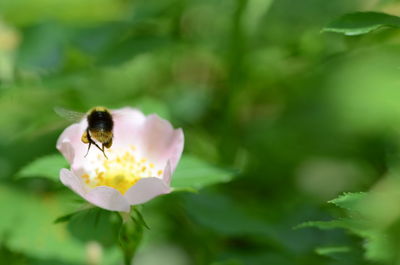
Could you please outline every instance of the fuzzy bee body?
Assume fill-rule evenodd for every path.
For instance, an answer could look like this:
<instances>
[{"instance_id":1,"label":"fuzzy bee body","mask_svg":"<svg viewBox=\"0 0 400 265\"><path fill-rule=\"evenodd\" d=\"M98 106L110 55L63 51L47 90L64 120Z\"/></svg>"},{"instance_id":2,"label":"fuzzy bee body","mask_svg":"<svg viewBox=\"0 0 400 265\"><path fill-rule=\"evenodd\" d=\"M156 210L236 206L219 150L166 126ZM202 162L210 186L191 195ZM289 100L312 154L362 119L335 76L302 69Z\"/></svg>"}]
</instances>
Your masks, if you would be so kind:
<instances>
[{"instance_id":1,"label":"fuzzy bee body","mask_svg":"<svg viewBox=\"0 0 400 265\"><path fill-rule=\"evenodd\" d=\"M89 112L87 116L88 126L89 130L98 131L105 131L109 132L112 131L113 127L113 121L112 117L110 113L106 108L102 107L96 107L89 111Z\"/></svg>"},{"instance_id":2,"label":"fuzzy bee body","mask_svg":"<svg viewBox=\"0 0 400 265\"><path fill-rule=\"evenodd\" d=\"M114 124L112 116L108 109L104 107L95 107L87 112L86 117L88 125L86 129L83 133L81 137L81 141L86 144L88 144L88 148L87 152L85 156L89 153L90 148L92 144L96 146L99 150L103 152L104 156L107 158L104 151L104 148L109 148L112 146L113 134L113 128ZM77 117L80 114L75 112L70 111L60 108L56 108L55 111L62 116L69 118ZM80 116L85 116L85 113ZM101 147L97 144L100 143Z\"/></svg>"},{"instance_id":3,"label":"fuzzy bee body","mask_svg":"<svg viewBox=\"0 0 400 265\"><path fill-rule=\"evenodd\" d=\"M113 121L111 113L107 109L103 107L95 107L88 112L87 117L88 126L87 129L82 136L81 141L89 144L87 153L88 153L92 143L99 149L103 152L104 156L107 157L104 152L104 148L110 148L112 144L113 132L112 134L113 126ZM93 139L97 140L98 142L102 144L101 149L99 146Z\"/></svg>"}]
</instances>

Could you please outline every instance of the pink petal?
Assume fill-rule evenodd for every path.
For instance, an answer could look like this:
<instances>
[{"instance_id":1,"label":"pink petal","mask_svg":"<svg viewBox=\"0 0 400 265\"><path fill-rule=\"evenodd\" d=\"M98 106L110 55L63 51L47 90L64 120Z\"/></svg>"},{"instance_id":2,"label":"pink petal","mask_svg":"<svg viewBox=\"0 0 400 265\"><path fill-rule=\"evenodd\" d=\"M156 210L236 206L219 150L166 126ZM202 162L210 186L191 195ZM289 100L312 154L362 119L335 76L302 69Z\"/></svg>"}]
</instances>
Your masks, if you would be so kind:
<instances>
[{"instance_id":1,"label":"pink petal","mask_svg":"<svg viewBox=\"0 0 400 265\"><path fill-rule=\"evenodd\" d=\"M82 179L77 176L69 170L68 170L64 168L60 170L60 181L66 186L82 197L83 197L86 192L84 184L82 181Z\"/></svg>"},{"instance_id":2,"label":"pink petal","mask_svg":"<svg viewBox=\"0 0 400 265\"><path fill-rule=\"evenodd\" d=\"M113 211L130 212L130 206L127 201L122 195L119 191L110 187L106 186L100 186L90 190L85 196L84 198L88 201L97 206L105 209Z\"/></svg>"},{"instance_id":3,"label":"pink petal","mask_svg":"<svg viewBox=\"0 0 400 265\"><path fill-rule=\"evenodd\" d=\"M142 139L141 148L144 155L148 157L149 160L154 162L163 167L170 161L171 165L171 171L174 171L181 156L183 149L184 141L184 137L182 129L174 129L171 124L167 121L153 114L148 116L144 125L142 133Z\"/></svg>"},{"instance_id":4,"label":"pink petal","mask_svg":"<svg viewBox=\"0 0 400 265\"><path fill-rule=\"evenodd\" d=\"M163 174L162 178L167 185L168 183L168 186L170 186L172 174L171 164L170 161L168 161L166 166L164 170L164 174Z\"/></svg>"},{"instance_id":5,"label":"pink petal","mask_svg":"<svg viewBox=\"0 0 400 265\"><path fill-rule=\"evenodd\" d=\"M114 133L113 143L113 147L121 147L119 146L125 147L129 145L133 145L138 146L140 142L141 137L141 129L146 119L145 115L137 109L127 107L122 109L116 110L112 110L114 124L113 135Z\"/></svg>"},{"instance_id":6,"label":"pink petal","mask_svg":"<svg viewBox=\"0 0 400 265\"><path fill-rule=\"evenodd\" d=\"M81 141L81 137L83 133L87 127L87 122L85 118L81 122L71 125L65 129L58 139L56 147L64 156L73 168L81 168L84 161L84 157L87 151L87 144L85 144Z\"/></svg>"},{"instance_id":7,"label":"pink petal","mask_svg":"<svg viewBox=\"0 0 400 265\"><path fill-rule=\"evenodd\" d=\"M56 148L62 153L69 163L72 163L75 153L73 142L76 142L80 129L80 124L73 124L65 129L58 139L57 141Z\"/></svg>"},{"instance_id":8,"label":"pink petal","mask_svg":"<svg viewBox=\"0 0 400 265\"><path fill-rule=\"evenodd\" d=\"M146 202L150 200L159 195L169 193L171 190L163 180L159 178L155 177L150 177L148 178L143 178L141 179L125 193L124 197L125 197L129 204L134 205L141 204Z\"/></svg>"},{"instance_id":9,"label":"pink petal","mask_svg":"<svg viewBox=\"0 0 400 265\"><path fill-rule=\"evenodd\" d=\"M68 187L83 198L89 202L97 206L108 210L115 211L130 212L130 206L127 201L120 192L110 187L102 186L97 187L89 190L85 188L84 184L81 179L72 172L66 169L62 169L60 172L60 179L63 184Z\"/></svg>"}]
</instances>

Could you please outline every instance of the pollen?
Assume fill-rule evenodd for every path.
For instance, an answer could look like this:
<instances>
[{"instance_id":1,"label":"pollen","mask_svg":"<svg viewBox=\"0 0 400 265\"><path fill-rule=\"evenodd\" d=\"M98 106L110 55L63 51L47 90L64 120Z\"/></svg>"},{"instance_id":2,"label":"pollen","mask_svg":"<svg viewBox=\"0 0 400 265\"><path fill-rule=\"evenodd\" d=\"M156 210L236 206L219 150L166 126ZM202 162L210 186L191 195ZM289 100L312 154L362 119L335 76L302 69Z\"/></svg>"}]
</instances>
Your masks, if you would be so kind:
<instances>
[{"instance_id":1,"label":"pollen","mask_svg":"<svg viewBox=\"0 0 400 265\"><path fill-rule=\"evenodd\" d=\"M89 161L91 169L91 174L85 174L81 176L82 180L86 183L88 187L92 188L100 186L108 186L118 190L121 194L125 194L127 190L137 183L141 179L147 177L160 177L162 173L162 170L158 170L153 162L149 162L147 158L138 156L132 147L130 150L123 152L116 150L109 149L108 154L109 159L105 159L101 157L96 156L94 160Z\"/></svg>"}]
</instances>

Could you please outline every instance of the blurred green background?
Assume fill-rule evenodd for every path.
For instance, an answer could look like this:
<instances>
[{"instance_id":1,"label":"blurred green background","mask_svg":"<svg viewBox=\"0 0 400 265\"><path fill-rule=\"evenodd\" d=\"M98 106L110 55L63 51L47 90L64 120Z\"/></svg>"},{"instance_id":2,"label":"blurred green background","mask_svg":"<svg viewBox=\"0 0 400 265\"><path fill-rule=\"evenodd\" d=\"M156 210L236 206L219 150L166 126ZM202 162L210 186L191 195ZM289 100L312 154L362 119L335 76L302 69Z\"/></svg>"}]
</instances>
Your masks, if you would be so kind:
<instances>
[{"instance_id":1,"label":"blurred green background","mask_svg":"<svg viewBox=\"0 0 400 265\"><path fill-rule=\"evenodd\" d=\"M123 264L115 243L115 228L119 223L106 212L88 216L77 216L69 224L52 224L56 218L75 209L78 197L57 181L58 168L48 169L53 178L39 175L28 178L19 177L21 170L39 157L55 154L56 139L68 123L54 113L53 108L58 106L83 112L98 104L113 108L132 106L168 119L185 133L185 154L194 156L212 165L236 173L233 181L210 186L195 193L179 192L158 198L143 206L143 213L151 229L147 232L135 262L141 265L187 265L191 264L238 265L245 264L298 265L370 264L362 259L362 240L340 230L292 229L297 225L308 220L327 220L342 214L325 203L343 192L366 191L387 172L388 167L399 165L400 125L400 31L393 29L380 30L367 36L348 37L320 31L328 22L346 12L370 10L400 13L400 1L380 0L275 0L0 0L0 264ZM328 257L320 247L332 246L351 245L351 251Z\"/></svg>"}]
</instances>

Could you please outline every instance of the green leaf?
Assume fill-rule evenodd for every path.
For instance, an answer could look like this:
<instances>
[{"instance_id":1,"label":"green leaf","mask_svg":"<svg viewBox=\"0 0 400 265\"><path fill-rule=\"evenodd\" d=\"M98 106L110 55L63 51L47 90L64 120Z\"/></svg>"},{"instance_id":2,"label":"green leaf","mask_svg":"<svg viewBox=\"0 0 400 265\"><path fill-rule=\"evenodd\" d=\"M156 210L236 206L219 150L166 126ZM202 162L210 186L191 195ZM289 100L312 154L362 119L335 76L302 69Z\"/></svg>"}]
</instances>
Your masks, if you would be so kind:
<instances>
[{"instance_id":1,"label":"green leaf","mask_svg":"<svg viewBox=\"0 0 400 265\"><path fill-rule=\"evenodd\" d=\"M54 221L54 225L55 224L63 223L69 221L76 213L77 215L77 212L73 212L74 213L67 214L59 217Z\"/></svg>"},{"instance_id":2,"label":"green leaf","mask_svg":"<svg viewBox=\"0 0 400 265\"><path fill-rule=\"evenodd\" d=\"M302 223L294 227L294 229L298 229L311 227L315 227L320 229L325 230L340 228L344 228L347 226L345 222L342 220L333 220L331 221L310 221Z\"/></svg>"},{"instance_id":3,"label":"green leaf","mask_svg":"<svg viewBox=\"0 0 400 265\"><path fill-rule=\"evenodd\" d=\"M260 218L249 215L247 209L240 206L233 200L229 197L215 193L210 193L205 191L200 194L189 194L185 195L185 210L192 219L203 226L218 232L220 234L234 236L253 235L264 236L277 242L280 240L277 236L276 231L271 224Z\"/></svg>"},{"instance_id":4,"label":"green leaf","mask_svg":"<svg viewBox=\"0 0 400 265\"><path fill-rule=\"evenodd\" d=\"M329 256L333 254L349 252L351 249L350 247L346 246L330 246L328 247L319 247L315 250L317 254L325 256Z\"/></svg>"},{"instance_id":5,"label":"green leaf","mask_svg":"<svg viewBox=\"0 0 400 265\"><path fill-rule=\"evenodd\" d=\"M357 12L344 15L335 20L323 29L324 32L332 32L341 33L350 36L365 34L382 27L391 27L400 28L400 17L378 12Z\"/></svg>"},{"instance_id":6,"label":"green leaf","mask_svg":"<svg viewBox=\"0 0 400 265\"><path fill-rule=\"evenodd\" d=\"M102 246L108 247L115 246L118 242L118 232L120 228L122 222L118 215L114 212L107 211L97 207L93 207L79 212L73 215L67 225L68 231L77 239L84 243L88 243L94 241L101 243Z\"/></svg>"},{"instance_id":7,"label":"green leaf","mask_svg":"<svg viewBox=\"0 0 400 265\"><path fill-rule=\"evenodd\" d=\"M234 174L233 172L215 167L204 161L192 156L183 156L173 176L172 183L172 187L177 190L195 190L200 189L206 186L222 182L228 182L233 178Z\"/></svg>"},{"instance_id":8,"label":"green leaf","mask_svg":"<svg viewBox=\"0 0 400 265\"><path fill-rule=\"evenodd\" d=\"M134 207L132 212L131 213L131 218L135 221L139 222L139 224L145 227L149 230L150 230L150 228L146 222L143 216L139 210L135 207ZM135 215L133 214L134 212L135 214Z\"/></svg>"},{"instance_id":9,"label":"green leaf","mask_svg":"<svg viewBox=\"0 0 400 265\"><path fill-rule=\"evenodd\" d=\"M32 195L26 192L22 192L5 186L0 186L0 211L4 213L0 219L0 238L6 238L5 242L9 248L13 251L26 254L29 256L47 259L61 260L71 262L83 262L85 257L85 250L84 245L73 239L66 229L65 224L53 225L54 216L60 215L66 209L65 198L54 194L46 194L46 196Z\"/></svg>"},{"instance_id":10,"label":"green leaf","mask_svg":"<svg viewBox=\"0 0 400 265\"><path fill-rule=\"evenodd\" d=\"M368 222L367 222L363 220L359 220L347 219L344 218L342 219L327 221L313 221L305 222L301 224L294 227L294 229L297 229L311 227L315 227L324 230L338 229L339 228L346 229L355 234L362 236L366 235L368 230Z\"/></svg>"},{"instance_id":11,"label":"green leaf","mask_svg":"<svg viewBox=\"0 0 400 265\"><path fill-rule=\"evenodd\" d=\"M357 206L358 206L360 201L366 197L366 194L362 192L357 192L359 193L345 193L337 198L330 201L329 202L341 208L349 210L355 211Z\"/></svg>"},{"instance_id":12,"label":"green leaf","mask_svg":"<svg viewBox=\"0 0 400 265\"><path fill-rule=\"evenodd\" d=\"M59 217L54 220L54 224L63 223L68 221L74 216L82 212L92 208L95 207L92 205L87 203L86 205L88 206L84 207L81 209L68 214L63 215Z\"/></svg>"},{"instance_id":13,"label":"green leaf","mask_svg":"<svg viewBox=\"0 0 400 265\"><path fill-rule=\"evenodd\" d=\"M19 178L42 177L50 179L54 181L58 181L60 169L68 167L68 163L67 162L62 155L56 154L52 154L54 155L49 155L41 157L35 160L23 168L17 173L17 177Z\"/></svg>"},{"instance_id":14,"label":"green leaf","mask_svg":"<svg viewBox=\"0 0 400 265\"><path fill-rule=\"evenodd\" d=\"M365 254L366 258L373 261L384 262L390 264L394 264L394 261L397 255L398 250L398 246L397 239L398 234L389 235L381 231L375 231L370 233L366 238L364 247L365 249ZM395 243L391 240L395 237Z\"/></svg>"}]
</instances>

